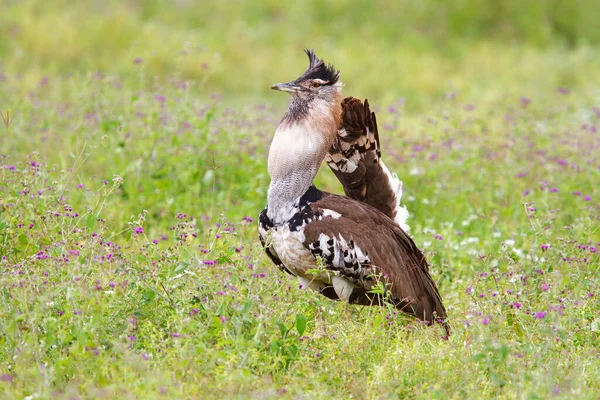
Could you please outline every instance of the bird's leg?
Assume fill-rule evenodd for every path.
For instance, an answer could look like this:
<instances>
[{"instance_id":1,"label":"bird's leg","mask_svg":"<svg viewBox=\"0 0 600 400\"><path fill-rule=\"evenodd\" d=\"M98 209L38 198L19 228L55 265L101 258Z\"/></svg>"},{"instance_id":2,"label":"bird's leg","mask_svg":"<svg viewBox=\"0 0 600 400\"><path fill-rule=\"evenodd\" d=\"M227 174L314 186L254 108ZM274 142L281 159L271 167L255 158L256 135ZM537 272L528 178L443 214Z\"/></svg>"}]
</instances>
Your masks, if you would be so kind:
<instances>
[{"instance_id":1,"label":"bird's leg","mask_svg":"<svg viewBox=\"0 0 600 400\"><path fill-rule=\"evenodd\" d=\"M345 303L345 314L348 315L350 314L350 310L349 306L352 293L355 289L354 284L347 279L338 275L332 276L332 284L335 291L340 300Z\"/></svg>"},{"instance_id":2,"label":"bird's leg","mask_svg":"<svg viewBox=\"0 0 600 400\"><path fill-rule=\"evenodd\" d=\"M321 290L325 285L324 283L313 279L314 280L309 280L303 277L299 276L297 276L298 281L302 288L309 288L314 291L318 292L322 291Z\"/></svg>"},{"instance_id":3,"label":"bird's leg","mask_svg":"<svg viewBox=\"0 0 600 400\"><path fill-rule=\"evenodd\" d=\"M351 295L355 287L354 284L347 279L338 275L332 276L332 284L337 295L338 295L339 299L347 303L348 303Z\"/></svg>"}]
</instances>

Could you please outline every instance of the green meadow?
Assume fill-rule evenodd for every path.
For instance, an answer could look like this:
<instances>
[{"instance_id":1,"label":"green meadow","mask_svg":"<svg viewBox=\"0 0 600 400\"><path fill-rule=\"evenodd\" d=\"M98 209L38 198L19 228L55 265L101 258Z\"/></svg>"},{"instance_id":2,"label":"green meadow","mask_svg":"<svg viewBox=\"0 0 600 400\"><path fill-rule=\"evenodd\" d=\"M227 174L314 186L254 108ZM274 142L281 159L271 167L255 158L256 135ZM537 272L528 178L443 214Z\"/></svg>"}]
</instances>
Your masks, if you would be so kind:
<instances>
[{"instance_id":1,"label":"green meadow","mask_svg":"<svg viewBox=\"0 0 600 400\"><path fill-rule=\"evenodd\" d=\"M493 1L489 0L333 2L310 0L289 4L273 1L194 2L190 1L3 1L0 11L0 399L124 398L386 399L407 398L595 399L600 392L600 34L598 1ZM444 341L442 328L424 326L388 307L363 308L341 304L300 288L296 280L278 270L264 254L257 238L257 216L265 205L269 179L266 162L270 141L288 102L287 95L269 90L271 84L295 79L307 67L306 46L340 70L345 95L368 99L377 113L384 161L402 180L412 237L428 257L454 332ZM323 165L315 184L325 191L343 193L333 174Z\"/></svg>"}]
</instances>

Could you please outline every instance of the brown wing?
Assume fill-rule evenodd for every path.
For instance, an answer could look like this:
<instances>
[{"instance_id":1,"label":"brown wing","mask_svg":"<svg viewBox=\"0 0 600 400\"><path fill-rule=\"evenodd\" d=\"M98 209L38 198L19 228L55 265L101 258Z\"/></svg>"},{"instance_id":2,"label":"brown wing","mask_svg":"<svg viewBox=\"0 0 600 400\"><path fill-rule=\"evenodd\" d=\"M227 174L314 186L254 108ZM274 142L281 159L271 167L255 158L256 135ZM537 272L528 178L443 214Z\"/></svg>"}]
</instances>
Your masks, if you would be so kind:
<instances>
[{"instance_id":1,"label":"brown wing","mask_svg":"<svg viewBox=\"0 0 600 400\"><path fill-rule=\"evenodd\" d=\"M402 184L396 175L390 172L381 159L381 149L375 113L370 111L368 100L363 103L358 99L349 97L342 101L342 121L336 139L325 160L334 173L342 184L346 195L351 198L371 205L395 221L407 232L408 228L406 224L408 213L404 207L400 207L399 203L402 193Z\"/></svg>"},{"instance_id":2,"label":"brown wing","mask_svg":"<svg viewBox=\"0 0 600 400\"><path fill-rule=\"evenodd\" d=\"M392 300L402 311L411 314L424 321L432 322L439 319L444 320L447 315L438 290L429 273L426 259L410 237L406 234L387 216L370 206L342 196L324 194L323 198L310 206L315 210L330 210L335 213L326 213L333 216L310 222L304 229L306 239L305 244L315 255L323 259L326 267L345 277L367 292L375 282L373 275L384 279L390 286Z\"/></svg>"}]
</instances>

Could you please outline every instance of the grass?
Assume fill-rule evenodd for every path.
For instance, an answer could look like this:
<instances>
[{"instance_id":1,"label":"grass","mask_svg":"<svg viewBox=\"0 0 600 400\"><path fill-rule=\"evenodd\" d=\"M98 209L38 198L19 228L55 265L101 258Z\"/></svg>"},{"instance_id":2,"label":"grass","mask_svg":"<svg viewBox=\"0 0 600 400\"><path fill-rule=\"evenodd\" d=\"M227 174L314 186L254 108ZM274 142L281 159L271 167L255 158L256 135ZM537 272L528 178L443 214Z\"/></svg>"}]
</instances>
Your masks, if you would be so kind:
<instances>
[{"instance_id":1,"label":"grass","mask_svg":"<svg viewBox=\"0 0 600 400\"><path fill-rule=\"evenodd\" d=\"M225 9L173 10L159 1L148 9L128 1L120 8L91 11L81 8L42 7L38 2L9 3L0 18L10 18L11 42L0 40L0 395L4 398L491 398L595 398L600 390L600 280L600 191L599 187L600 69L593 34L575 30L571 42L550 29L523 30L539 10L518 13L522 21L501 30L460 23L433 12L435 4L426 2L419 23L435 26L428 34L406 28L406 42L393 46L394 25L388 21L374 27L366 24L342 39L326 22L326 15L338 15L337 26L353 26L364 10L356 9L344 17L345 2L333 9L312 7L307 18L299 8L280 9L266 3L254 13L231 9L232 30L221 32ZM288 99L266 90L271 83L293 78L306 65L300 47L313 44L321 55L341 69L347 95L366 97L377 107L386 163L403 179L413 237L427 254L449 313L454 334L445 342L440 329L424 327L386 308L347 307L306 291L268 262L256 238L256 217L266 202L268 144ZM281 21L291 15L313 23L308 44L301 31L287 30ZM321 188L340 193L340 186L324 167L316 181ZM174 57L202 37L204 50ZM218 65L209 61L217 50L222 55ZM122 15L111 23L100 16ZM584 6L574 14L589 17Z\"/></svg>"}]
</instances>

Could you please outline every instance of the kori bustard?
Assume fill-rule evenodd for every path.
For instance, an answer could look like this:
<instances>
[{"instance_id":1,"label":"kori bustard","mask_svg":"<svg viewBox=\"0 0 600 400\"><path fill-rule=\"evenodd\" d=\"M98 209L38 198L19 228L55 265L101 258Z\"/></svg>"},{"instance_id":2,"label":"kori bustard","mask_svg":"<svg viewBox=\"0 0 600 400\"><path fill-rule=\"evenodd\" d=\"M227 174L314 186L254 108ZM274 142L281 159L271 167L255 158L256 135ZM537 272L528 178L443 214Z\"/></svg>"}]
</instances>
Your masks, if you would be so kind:
<instances>
[{"instance_id":1,"label":"kori bustard","mask_svg":"<svg viewBox=\"0 0 600 400\"><path fill-rule=\"evenodd\" d=\"M305 50L310 60L306 71L294 81L272 85L272 89L287 92L291 95L289 107L276 130L268 155L268 170L271 180L268 192L268 204L259 217L259 236L269 258L282 270L297 277L301 284L331 299L362 305L381 305L386 301L392 303L400 310L430 324L436 322L442 323L447 332L446 312L437 288L429 273L429 267L425 257L408 234L407 209L401 206L402 184L396 175L390 172L382 161L376 119L368 104L352 97L342 98L339 72L319 59L312 50ZM346 197L319 191L312 182L324 159L342 183ZM382 284L386 291L373 291Z\"/></svg>"}]
</instances>

